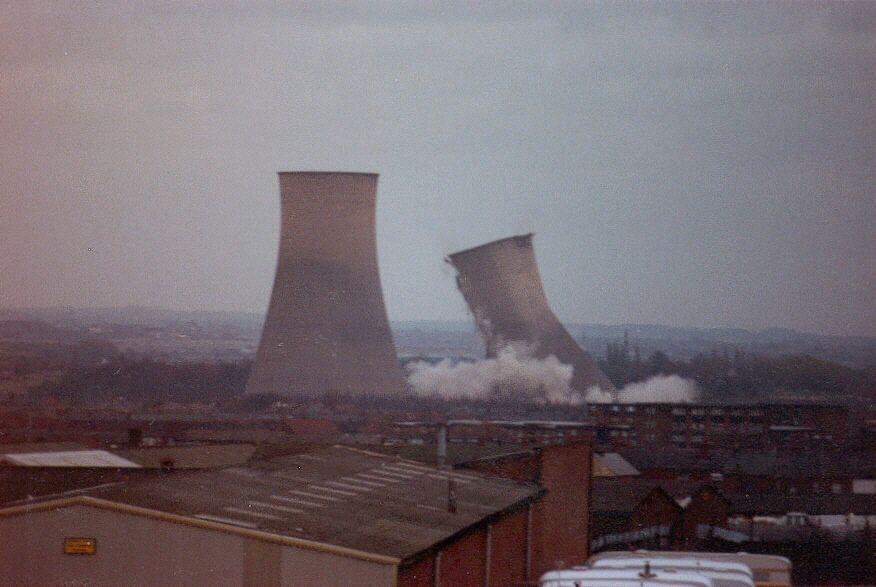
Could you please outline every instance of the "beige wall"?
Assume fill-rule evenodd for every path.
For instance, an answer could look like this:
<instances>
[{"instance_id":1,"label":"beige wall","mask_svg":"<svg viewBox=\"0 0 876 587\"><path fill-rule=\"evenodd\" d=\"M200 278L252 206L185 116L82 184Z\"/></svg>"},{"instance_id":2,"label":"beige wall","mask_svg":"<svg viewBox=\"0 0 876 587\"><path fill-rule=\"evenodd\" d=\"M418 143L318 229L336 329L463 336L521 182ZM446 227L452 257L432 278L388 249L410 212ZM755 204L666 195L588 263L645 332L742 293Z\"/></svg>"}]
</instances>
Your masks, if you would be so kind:
<instances>
[{"instance_id":1,"label":"beige wall","mask_svg":"<svg viewBox=\"0 0 876 587\"><path fill-rule=\"evenodd\" d=\"M330 554L284 547L281 566L284 585L299 587L371 587L394 586L396 582L397 566L378 564Z\"/></svg>"},{"instance_id":2,"label":"beige wall","mask_svg":"<svg viewBox=\"0 0 876 587\"><path fill-rule=\"evenodd\" d=\"M262 541L226 533L83 505L74 505L62 509L36 512L0 518L0 574L3 586L104 586L147 585L151 587L197 585L238 585L249 586L292 585L299 587L345 585L394 585L395 567ZM98 543L96 555L67 555L63 553L64 537L94 537Z\"/></svg>"}]
</instances>

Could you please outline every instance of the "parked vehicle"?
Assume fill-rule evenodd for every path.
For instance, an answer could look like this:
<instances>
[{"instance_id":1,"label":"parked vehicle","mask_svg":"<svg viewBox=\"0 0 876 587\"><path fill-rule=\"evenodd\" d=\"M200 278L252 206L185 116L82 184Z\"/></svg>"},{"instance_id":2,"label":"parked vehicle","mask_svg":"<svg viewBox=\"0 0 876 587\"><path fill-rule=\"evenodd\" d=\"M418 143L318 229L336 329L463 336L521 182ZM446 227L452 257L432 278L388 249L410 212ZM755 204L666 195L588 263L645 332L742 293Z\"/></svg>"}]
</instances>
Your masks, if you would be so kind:
<instances>
[{"instance_id":1,"label":"parked vehicle","mask_svg":"<svg viewBox=\"0 0 876 587\"><path fill-rule=\"evenodd\" d=\"M791 587L791 577L792 565L789 559L781 556L740 552L734 553L665 551L656 551L638 550L636 551L608 551L597 554L588 559L588 564L592 564L601 559L625 557L639 560L658 557L677 558L697 558L717 561L742 563L750 568L752 572L752 577L757 587Z\"/></svg>"}]
</instances>

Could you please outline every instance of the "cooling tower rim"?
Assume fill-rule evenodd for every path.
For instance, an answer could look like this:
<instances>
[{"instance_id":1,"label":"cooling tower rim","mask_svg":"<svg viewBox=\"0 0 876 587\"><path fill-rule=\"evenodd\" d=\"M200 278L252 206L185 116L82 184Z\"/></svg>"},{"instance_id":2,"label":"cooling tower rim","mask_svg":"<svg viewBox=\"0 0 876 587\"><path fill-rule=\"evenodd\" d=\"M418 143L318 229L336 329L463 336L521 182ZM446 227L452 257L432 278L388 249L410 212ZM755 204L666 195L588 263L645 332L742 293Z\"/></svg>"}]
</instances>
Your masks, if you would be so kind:
<instances>
[{"instance_id":1,"label":"cooling tower rim","mask_svg":"<svg viewBox=\"0 0 876 587\"><path fill-rule=\"evenodd\" d=\"M370 172L335 171L278 171L277 174L281 176L284 175L350 175L359 176L378 177L380 173Z\"/></svg>"},{"instance_id":2,"label":"cooling tower rim","mask_svg":"<svg viewBox=\"0 0 876 587\"><path fill-rule=\"evenodd\" d=\"M452 262L455 258L479 251L484 249L498 246L510 242L523 241L524 245L529 246L534 236L533 232L502 238L467 249L452 253L447 256L448 261Z\"/></svg>"}]
</instances>

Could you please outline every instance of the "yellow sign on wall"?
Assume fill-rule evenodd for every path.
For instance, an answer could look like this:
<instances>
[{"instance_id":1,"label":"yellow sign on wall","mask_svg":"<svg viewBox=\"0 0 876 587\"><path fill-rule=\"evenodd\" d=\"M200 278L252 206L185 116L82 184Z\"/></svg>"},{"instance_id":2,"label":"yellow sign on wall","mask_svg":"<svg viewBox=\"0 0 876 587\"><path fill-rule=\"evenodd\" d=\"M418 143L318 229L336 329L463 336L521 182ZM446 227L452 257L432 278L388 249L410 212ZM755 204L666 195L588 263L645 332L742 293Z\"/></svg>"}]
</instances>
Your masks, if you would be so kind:
<instances>
[{"instance_id":1,"label":"yellow sign on wall","mask_svg":"<svg viewBox=\"0 0 876 587\"><path fill-rule=\"evenodd\" d=\"M96 551L96 539L92 538L76 537L67 537L64 541L64 554L94 555Z\"/></svg>"}]
</instances>

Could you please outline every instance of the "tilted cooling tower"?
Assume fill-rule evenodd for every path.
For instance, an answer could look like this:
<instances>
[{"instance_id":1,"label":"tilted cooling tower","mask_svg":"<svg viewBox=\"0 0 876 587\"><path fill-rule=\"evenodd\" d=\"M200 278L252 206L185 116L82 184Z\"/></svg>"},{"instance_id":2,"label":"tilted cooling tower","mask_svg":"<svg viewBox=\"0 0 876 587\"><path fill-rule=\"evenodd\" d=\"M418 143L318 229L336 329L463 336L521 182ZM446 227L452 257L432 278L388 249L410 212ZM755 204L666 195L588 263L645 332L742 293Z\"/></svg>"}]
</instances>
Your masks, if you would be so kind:
<instances>
[{"instance_id":1,"label":"tilted cooling tower","mask_svg":"<svg viewBox=\"0 0 876 587\"><path fill-rule=\"evenodd\" d=\"M605 392L614 391L614 387L592 358L578 345L550 309L543 288L532 246L532 233L495 241L450 255L447 260L456 268L458 286L475 318L478 327L486 342L488 357L493 357L508 343L525 343L536 358L545 358L553 354L560 362L573 366L572 387L583 394L589 387L598 386Z\"/></svg>"},{"instance_id":2,"label":"tilted cooling tower","mask_svg":"<svg viewBox=\"0 0 876 587\"><path fill-rule=\"evenodd\" d=\"M393 342L381 291L376 250L375 219L377 174L360 173L307 172L285 172L279 174L282 219L278 261L273 291L256 358L245 393L314 396L329 392L357 395L393 395L402 393L405 385Z\"/></svg>"}]
</instances>

